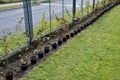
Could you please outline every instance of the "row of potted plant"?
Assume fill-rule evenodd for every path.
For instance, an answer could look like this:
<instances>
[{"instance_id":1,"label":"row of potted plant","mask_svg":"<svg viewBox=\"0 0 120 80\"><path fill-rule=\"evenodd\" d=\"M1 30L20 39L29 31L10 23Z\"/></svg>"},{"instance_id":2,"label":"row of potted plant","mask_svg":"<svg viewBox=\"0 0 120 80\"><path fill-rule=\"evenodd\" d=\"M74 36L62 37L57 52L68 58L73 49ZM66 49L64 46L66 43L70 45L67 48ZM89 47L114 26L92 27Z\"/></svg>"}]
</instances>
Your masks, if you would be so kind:
<instances>
[{"instance_id":1,"label":"row of potted plant","mask_svg":"<svg viewBox=\"0 0 120 80\"><path fill-rule=\"evenodd\" d=\"M52 47L52 49L54 50L54 49L57 49L58 47L61 46L62 44L65 43L67 40L70 39L70 37L73 37L78 34L82 29L81 28L78 28L79 29L71 32L69 34L67 34L64 36L56 41L56 42L53 42L51 45L46 45L43 50L39 51L39 52L37 52L37 56L35 55L31 57L30 57L30 61L32 65L37 63L37 59L42 59L43 57L50 52L50 47ZM23 71L27 70L28 67L28 63L26 61L21 61L21 69ZM37 57L37 56L39 56Z\"/></svg>"}]
</instances>

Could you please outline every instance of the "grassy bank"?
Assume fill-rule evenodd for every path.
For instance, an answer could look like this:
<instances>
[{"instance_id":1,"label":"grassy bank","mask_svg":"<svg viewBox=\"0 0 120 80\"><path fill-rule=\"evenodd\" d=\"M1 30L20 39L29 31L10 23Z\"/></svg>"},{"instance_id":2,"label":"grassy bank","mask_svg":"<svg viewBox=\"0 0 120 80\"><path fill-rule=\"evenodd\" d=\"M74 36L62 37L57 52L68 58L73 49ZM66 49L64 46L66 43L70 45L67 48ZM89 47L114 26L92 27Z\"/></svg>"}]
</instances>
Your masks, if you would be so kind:
<instances>
[{"instance_id":1,"label":"grassy bank","mask_svg":"<svg viewBox=\"0 0 120 80\"><path fill-rule=\"evenodd\" d=\"M97 22L90 26L90 28L84 31L71 41L63 48L54 54L47 60L45 61L37 67L36 67L24 78L21 80L118 80L120 79L119 74L120 76L120 67L119 69L120 63L120 42L120 26L119 28L120 22L119 24L120 19L119 16L120 18L119 12L120 14L120 6L117 6L111 11L105 15L99 20Z\"/></svg>"}]
</instances>

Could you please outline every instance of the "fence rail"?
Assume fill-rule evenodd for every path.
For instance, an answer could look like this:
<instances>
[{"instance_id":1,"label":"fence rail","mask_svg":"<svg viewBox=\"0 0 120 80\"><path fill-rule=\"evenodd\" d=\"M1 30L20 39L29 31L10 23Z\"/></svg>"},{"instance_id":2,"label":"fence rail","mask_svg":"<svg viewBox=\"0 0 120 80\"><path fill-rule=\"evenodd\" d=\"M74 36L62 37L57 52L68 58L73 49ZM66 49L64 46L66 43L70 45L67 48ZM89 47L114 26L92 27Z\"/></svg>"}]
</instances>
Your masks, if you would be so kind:
<instances>
[{"instance_id":1,"label":"fence rail","mask_svg":"<svg viewBox=\"0 0 120 80\"><path fill-rule=\"evenodd\" d=\"M52 0L48 0L48 3L39 3L39 1L23 0L23 2L14 3L0 4L0 55L6 55L2 53L4 53L8 54L10 52L26 44L32 45L32 41L38 36L40 36L46 33L46 32L50 32L56 28L63 24L63 21L74 22L75 19L78 18L82 19L85 16L92 11L93 11L99 7L101 7L110 4L115 3L120 0L57 0L56 2L52 2Z\"/></svg>"}]
</instances>

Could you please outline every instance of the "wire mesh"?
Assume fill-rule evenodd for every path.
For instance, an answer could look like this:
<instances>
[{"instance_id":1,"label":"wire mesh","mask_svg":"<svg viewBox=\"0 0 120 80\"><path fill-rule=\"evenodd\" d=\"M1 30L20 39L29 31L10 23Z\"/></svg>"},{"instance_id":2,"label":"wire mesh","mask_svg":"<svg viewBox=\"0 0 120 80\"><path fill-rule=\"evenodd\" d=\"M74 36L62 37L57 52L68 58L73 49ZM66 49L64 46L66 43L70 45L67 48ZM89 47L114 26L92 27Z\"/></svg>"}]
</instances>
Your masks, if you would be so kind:
<instances>
[{"instance_id":1,"label":"wire mesh","mask_svg":"<svg viewBox=\"0 0 120 80\"><path fill-rule=\"evenodd\" d=\"M6 0L4 0L5 2L0 2L0 55L2 55L2 53L7 53L12 51L21 46L27 42L27 39L25 34L25 30L24 17L23 2L15 2L17 3L11 2L7 2L8 0L5 1Z\"/></svg>"}]
</instances>

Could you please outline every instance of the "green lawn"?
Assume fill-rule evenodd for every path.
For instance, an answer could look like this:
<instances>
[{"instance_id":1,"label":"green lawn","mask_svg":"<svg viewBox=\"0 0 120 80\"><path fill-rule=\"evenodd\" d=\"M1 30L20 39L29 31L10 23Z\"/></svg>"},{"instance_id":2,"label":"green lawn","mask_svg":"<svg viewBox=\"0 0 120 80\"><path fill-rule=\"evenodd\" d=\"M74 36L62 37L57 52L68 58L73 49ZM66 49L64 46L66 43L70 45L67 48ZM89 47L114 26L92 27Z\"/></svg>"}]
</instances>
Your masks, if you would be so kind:
<instances>
[{"instance_id":1,"label":"green lawn","mask_svg":"<svg viewBox=\"0 0 120 80\"><path fill-rule=\"evenodd\" d=\"M84 31L75 38L69 42L66 46L54 54L49 58L41 64L33 69L26 77L21 80L120 80L120 14L119 16L120 10L120 6L118 6L98 20L97 22L90 26L90 28Z\"/></svg>"}]
</instances>

